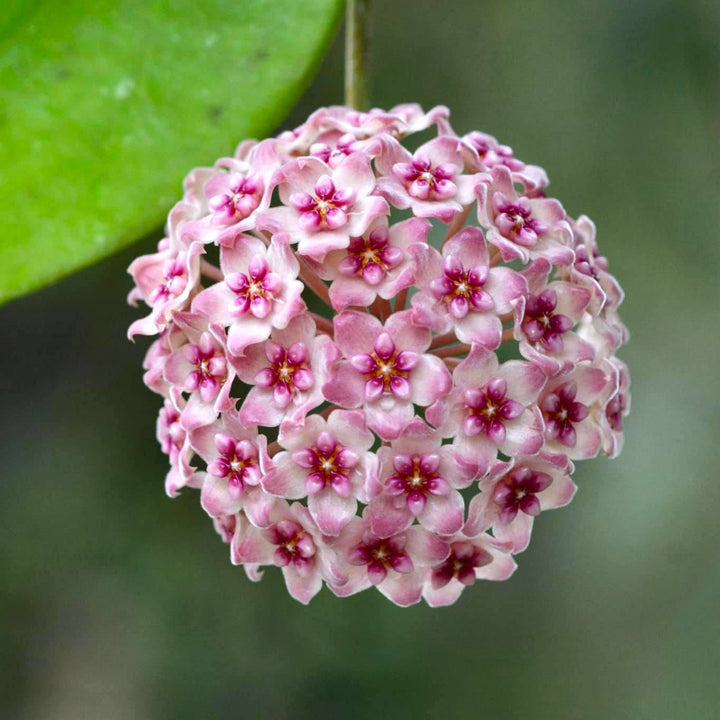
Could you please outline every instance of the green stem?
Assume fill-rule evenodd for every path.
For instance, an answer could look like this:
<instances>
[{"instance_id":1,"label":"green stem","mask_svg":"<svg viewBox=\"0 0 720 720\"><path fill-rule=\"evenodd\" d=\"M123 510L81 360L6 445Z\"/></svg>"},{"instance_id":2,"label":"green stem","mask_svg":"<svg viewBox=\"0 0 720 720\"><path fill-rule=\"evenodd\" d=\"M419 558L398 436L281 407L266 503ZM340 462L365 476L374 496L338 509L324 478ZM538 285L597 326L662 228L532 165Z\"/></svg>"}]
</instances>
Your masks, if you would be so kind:
<instances>
[{"instance_id":1,"label":"green stem","mask_svg":"<svg viewBox=\"0 0 720 720\"><path fill-rule=\"evenodd\" d=\"M368 76L368 25L370 0L347 0L345 48L345 104L360 111L369 109Z\"/></svg>"}]
</instances>

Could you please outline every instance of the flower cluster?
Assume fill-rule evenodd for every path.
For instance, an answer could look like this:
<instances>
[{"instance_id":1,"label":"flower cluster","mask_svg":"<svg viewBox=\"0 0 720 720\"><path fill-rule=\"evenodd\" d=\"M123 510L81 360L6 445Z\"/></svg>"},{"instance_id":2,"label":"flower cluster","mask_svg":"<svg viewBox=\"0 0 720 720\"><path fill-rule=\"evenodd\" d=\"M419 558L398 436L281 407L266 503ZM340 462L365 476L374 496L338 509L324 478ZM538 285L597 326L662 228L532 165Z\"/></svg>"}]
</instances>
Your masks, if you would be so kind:
<instances>
[{"instance_id":1,"label":"flower cluster","mask_svg":"<svg viewBox=\"0 0 720 720\"><path fill-rule=\"evenodd\" d=\"M185 486L200 489L200 501L237 563L256 581L268 564L281 567L290 595L305 604L325 585L341 597L375 586L396 604L450 605L475 579L506 579L516 569L514 555L528 547L534 517L573 499L573 461L621 452L623 418L629 410L629 372L615 354L628 335L616 312L624 296L596 245L594 224L585 216L573 220L557 200L546 196L547 176L541 168L523 163L493 137L476 131L461 137L450 127L448 109L401 105L390 111L357 112L344 107L320 108L299 128L260 142L244 141L233 155L189 174L156 253L136 259L128 269L136 283L129 301L145 301L151 312L131 325L128 335L157 335L145 358L145 384L165 399L157 424L158 439L171 464L164 486L171 497ZM403 142L420 131L435 136L411 152Z\"/></svg>"}]
</instances>

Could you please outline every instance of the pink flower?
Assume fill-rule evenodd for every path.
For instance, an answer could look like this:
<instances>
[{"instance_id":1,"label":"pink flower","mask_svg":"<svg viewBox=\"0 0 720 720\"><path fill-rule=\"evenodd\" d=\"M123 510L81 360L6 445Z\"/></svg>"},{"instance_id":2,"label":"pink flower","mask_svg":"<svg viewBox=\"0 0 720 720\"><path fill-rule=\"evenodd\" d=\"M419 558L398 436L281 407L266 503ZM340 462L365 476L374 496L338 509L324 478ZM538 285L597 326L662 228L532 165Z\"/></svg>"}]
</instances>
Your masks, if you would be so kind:
<instances>
[{"instance_id":1,"label":"pink flower","mask_svg":"<svg viewBox=\"0 0 720 720\"><path fill-rule=\"evenodd\" d=\"M572 266L560 269L560 274L574 283L587 288L592 292L592 299L578 329L578 335L594 346L596 358L610 358L629 338L628 330L621 321L618 314L618 309L624 298L623 292L616 280L608 271L607 259L599 255L595 238L595 226L587 217L583 216L573 225L576 259Z\"/></svg>"},{"instance_id":2,"label":"pink flower","mask_svg":"<svg viewBox=\"0 0 720 720\"><path fill-rule=\"evenodd\" d=\"M607 397L600 397L600 404L604 411L600 418L600 423L603 434L603 451L611 458L619 455L622 449L624 440L623 431L623 419L630 413L630 395L629 391L630 379L629 372L626 364L617 358L605 361L606 376L610 378L617 377L617 383L607 382L606 387Z\"/></svg>"},{"instance_id":3,"label":"pink flower","mask_svg":"<svg viewBox=\"0 0 720 720\"><path fill-rule=\"evenodd\" d=\"M230 544L237 529L239 522L240 514L235 515L225 515L212 518L214 528L224 544Z\"/></svg>"},{"instance_id":4,"label":"pink flower","mask_svg":"<svg viewBox=\"0 0 720 720\"><path fill-rule=\"evenodd\" d=\"M450 222L454 216L462 210L462 206L472 201L474 189L480 181L480 175L464 175L466 145L455 138L444 136L430 141L421 147L412 155L398 142L389 137L383 138L383 150L375 162L382 175L378 183L378 191L394 206L402 209L410 207L416 216L437 218L443 222Z\"/></svg>"},{"instance_id":5,"label":"pink flower","mask_svg":"<svg viewBox=\"0 0 720 720\"><path fill-rule=\"evenodd\" d=\"M230 391L235 374L228 362L225 338L221 327L208 324L207 320L201 316L190 313L176 313L176 320L189 341L177 349L165 360L163 377L171 386L170 395L178 408L184 393L190 394L187 403L182 412L181 423L188 430L212 423L219 413L229 410L232 406Z\"/></svg>"},{"instance_id":6,"label":"pink flower","mask_svg":"<svg viewBox=\"0 0 720 720\"><path fill-rule=\"evenodd\" d=\"M537 259L522 272L528 282L529 292L515 303L515 316L514 335L519 343L519 348L523 356L537 364L548 376L571 370L577 362L593 361L595 354L592 344L580 338L572 329L579 324L591 299L591 293L587 289L571 283L559 281L547 282L552 267L546 259Z\"/></svg>"},{"instance_id":7,"label":"pink flower","mask_svg":"<svg viewBox=\"0 0 720 720\"><path fill-rule=\"evenodd\" d=\"M338 130L330 130L320 135L309 149L309 155L316 157L326 163L330 168L334 169L340 165L346 157L356 152L372 152L372 146L367 142L359 141L353 133L349 132L343 134Z\"/></svg>"},{"instance_id":8,"label":"pink flower","mask_svg":"<svg viewBox=\"0 0 720 720\"><path fill-rule=\"evenodd\" d=\"M193 448L208 466L202 483L201 504L207 513L213 517L233 515L242 509L256 526L266 526L271 508L275 505L274 499L267 496L260 487L260 481L272 466L267 450L267 439L257 433L257 428L243 425L233 411L222 415L217 421L194 430L190 433L190 442Z\"/></svg>"},{"instance_id":9,"label":"pink flower","mask_svg":"<svg viewBox=\"0 0 720 720\"><path fill-rule=\"evenodd\" d=\"M526 292L526 282L519 274L506 267L491 267L483 233L477 228L469 227L462 230L443 246L442 253L427 245L417 245L412 248L417 266L416 281L420 290L412 299L413 311L412 320L417 324L431 328L439 333L446 333L452 330L461 342L479 344L492 350L500 346L502 331L500 316L512 311L512 302Z\"/></svg>"},{"instance_id":10,"label":"pink flower","mask_svg":"<svg viewBox=\"0 0 720 720\"><path fill-rule=\"evenodd\" d=\"M185 486L199 487L202 481L201 476L191 464L194 455L187 432L180 422L181 411L176 408L170 400L165 400L158 417L156 428L156 434L163 453L167 455L171 466L165 480L165 492L170 497L176 497L180 489Z\"/></svg>"},{"instance_id":11,"label":"pink flower","mask_svg":"<svg viewBox=\"0 0 720 720\"><path fill-rule=\"evenodd\" d=\"M241 381L253 386L248 393L240 410L240 416L243 423L272 427L277 426L284 420L302 422L307 412L321 405L324 400L321 389L328 376L329 368L340 356L338 349L327 335L316 335L316 324L309 315L303 314L292 319L286 328L273 330L270 339L264 343L257 343L247 348L244 356L231 359Z\"/></svg>"},{"instance_id":12,"label":"pink flower","mask_svg":"<svg viewBox=\"0 0 720 720\"><path fill-rule=\"evenodd\" d=\"M534 518L542 511L567 505L572 499L577 488L569 477L575 468L564 454L541 453L535 456L520 456L509 462L495 461L487 476L479 482L481 493L472 499L469 506L468 520L462 532L473 537L491 528L496 540L508 544L512 551L516 553L525 550L529 543Z\"/></svg>"},{"instance_id":13,"label":"pink flower","mask_svg":"<svg viewBox=\"0 0 720 720\"><path fill-rule=\"evenodd\" d=\"M335 566L332 555L325 547L307 509L296 502L289 506L278 506L274 511L273 521L267 528L259 529L248 523L240 532L236 531L232 544L232 559L235 564L266 565L272 564L281 567L289 594L306 605L321 589L324 580L336 583L340 586L345 579Z\"/></svg>"},{"instance_id":14,"label":"pink flower","mask_svg":"<svg viewBox=\"0 0 720 720\"><path fill-rule=\"evenodd\" d=\"M186 336L180 327L172 321L160 334L158 338L152 344L148 350L143 361L143 367L146 371L143 376L143 381L148 388L164 397L169 398L171 385L164 378L165 363L168 357L180 346L186 341Z\"/></svg>"},{"instance_id":15,"label":"pink flower","mask_svg":"<svg viewBox=\"0 0 720 720\"><path fill-rule=\"evenodd\" d=\"M601 398L611 396L618 383L617 371L613 368L607 374L603 369L584 364L578 366L570 373L551 379L547 384L538 401L545 423L545 436L548 449L565 454L572 459L585 459L593 457L599 452L602 442L601 419L598 415L604 412L604 408L598 406Z\"/></svg>"},{"instance_id":16,"label":"pink flower","mask_svg":"<svg viewBox=\"0 0 720 720\"><path fill-rule=\"evenodd\" d=\"M395 312L384 326L375 317L353 311L346 311L334 319L335 341L346 359L339 361L331 371L330 378L323 388L323 393L328 400L344 407L364 407L369 427L384 439L397 438L414 414L413 405L426 407L450 390L451 380L448 370L439 358L424 352L430 345L430 332L411 324L411 311Z\"/></svg>"},{"instance_id":17,"label":"pink flower","mask_svg":"<svg viewBox=\"0 0 720 720\"><path fill-rule=\"evenodd\" d=\"M450 110L445 106L439 105L425 113L419 104L413 103L405 103L393 107L389 112L389 116L402 120L392 135L402 137L425 130L433 125L437 126L440 135L448 134Z\"/></svg>"},{"instance_id":18,"label":"pink flower","mask_svg":"<svg viewBox=\"0 0 720 720\"><path fill-rule=\"evenodd\" d=\"M208 197L208 204L212 212L211 225L232 225L248 218L258 207L262 198L264 189L264 182L262 177L255 173L228 172L214 177L205 187L205 192Z\"/></svg>"},{"instance_id":19,"label":"pink flower","mask_svg":"<svg viewBox=\"0 0 720 720\"><path fill-rule=\"evenodd\" d=\"M597 246L595 227L587 217L570 218L557 200L545 197L548 178L543 168L526 164L490 135L473 131L460 138L450 125L448 108L404 104L365 112L339 106L320 108L298 127L262 141L242 141L233 155L188 173L156 253L139 258L129 266L135 285L128 299L147 303L150 312L132 324L128 335L157 335L143 359L145 385L166 399L157 422L157 438L170 463L164 486L171 497L184 487L194 487L219 536L251 581L260 581L267 566L279 566L291 596L306 604L324 585L341 598L374 586L395 604L449 605L478 580L505 580L516 570L515 556L527 547L537 514L567 504L575 493L573 460L620 453L630 400L628 367L615 355L629 337L618 313L624 295Z\"/></svg>"},{"instance_id":20,"label":"pink flower","mask_svg":"<svg viewBox=\"0 0 720 720\"><path fill-rule=\"evenodd\" d=\"M142 299L151 309L150 315L133 323L129 328L128 336L131 340L136 334L153 335L162 331L170 323L173 311L182 310L199 288L200 272L200 262L199 255L204 251L199 243L194 243L185 251L177 252L168 246L168 242L164 240L158 246L159 253L138 257L128 269L136 284L136 289L128 296L133 305L137 299Z\"/></svg>"},{"instance_id":21,"label":"pink flower","mask_svg":"<svg viewBox=\"0 0 720 720\"><path fill-rule=\"evenodd\" d=\"M313 519L323 534L336 536L356 513L358 500L367 502L367 488L376 475L376 457L368 451L374 441L372 433L366 428L364 416L360 411L333 411L326 420L316 415L309 417L300 428L289 423L281 426L279 444L288 452L280 452L274 458L274 469L263 478L263 488L270 494L289 499L308 498L308 508Z\"/></svg>"},{"instance_id":22,"label":"pink flower","mask_svg":"<svg viewBox=\"0 0 720 720\"><path fill-rule=\"evenodd\" d=\"M423 527L439 535L451 535L459 531L463 524L465 507L463 499L458 490L471 484L472 476L464 465L456 459L452 446L441 446L442 436L416 417L404 429L402 434L388 446L379 449L378 458L380 462L379 487L380 494L371 501L368 511L372 531L383 538L405 530L416 518Z\"/></svg>"},{"instance_id":23,"label":"pink flower","mask_svg":"<svg viewBox=\"0 0 720 720\"><path fill-rule=\"evenodd\" d=\"M231 354L240 356L249 345L267 340L273 328L285 328L293 317L304 311L305 304L301 296L304 285L298 280L299 266L289 247L287 235L275 235L267 246L257 238L245 235L239 235L233 247L221 248L221 267L225 280L214 285L196 296L192 305L193 311L228 328L228 347Z\"/></svg>"},{"instance_id":24,"label":"pink flower","mask_svg":"<svg viewBox=\"0 0 720 720\"><path fill-rule=\"evenodd\" d=\"M454 371L452 392L429 407L425 417L446 437L452 437L459 456L470 465L475 466L478 475L484 474L495 459L498 451L506 455L533 454L539 451L543 443L543 426L542 417L535 403L545 382L545 375L534 364L517 361L509 361L500 365L495 353L474 345L467 358L460 363Z\"/></svg>"},{"instance_id":25,"label":"pink flower","mask_svg":"<svg viewBox=\"0 0 720 720\"><path fill-rule=\"evenodd\" d=\"M362 519L354 517L338 538L333 540L331 545L346 564L347 581L341 585L328 583L330 588L336 595L347 596L363 590L372 585L398 605L407 606L419 602L429 567L443 561L448 557L449 549L447 542L416 525L390 537L379 537L371 531L367 514Z\"/></svg>"},{"instance_id":26,"label":"pink flower","mask_svg":"<svg viewBox=\"0 0 720 720\"><path fill-rule=\"evenodd\" d=\"M376 218L389 213L387 202L371 194L375 188L375 178L368 158L362 153L352 153L334 169L314 158L299 160L283 167L275 177L283 207L267 210L258 219L258 228L274 232L289 232L291 244L298 244L297 252L320 262L329 251L348 247L351 237L361 236Z\"/></svg>"},{"instance_id":27,"label":"pink flower","mask_svg":"<svg viewBox=\"0 0 720 720\"><path fill-rule=\"evenodd\" d=\"M479 185L477 189L478 203L478 218L481 225L488 228L487 239L500 250L503 260L507 261L518 259L525 263L541 256L554 264L567 265L573 262L574 254L571 248L572 232L566 218L565 211L557 200L544 198L531 198L517 195L510 172L505 166L499 165L491 170L492 180Z\"/></svg>"},{"instance_id":28,"label":"pink flower","mask_svg":"<svg viewBox=\"0 0 720 720\"><path fill-rule=\"evenodd\" d=\"M466 587L471 587L477 579L506 580L512 575L517 566L507 545L500 542L489 535L485 534L470 538L461 533L450 539L450 553L446 559L432 567L424 585L422 595L431 607L447 606L454 603Z\"/></svg>"},{"instance_id":29,"label":"pink flower","mask_svg":"<svg viewBox=\"0 0 720 720\"><path fill-rule=\"evenodd\" d=\"M241 144L233 158L220 158L212 169L205 169L199 178L186 178L186 198L189 194L195 201L196 210L192 217L176 223L181 244L196 241L207 244L233 245L238 235L255 228L257 216L270 204L272 191L271 178L282 162L271 140L258 143L251 142Z\"/></svg>"},{"instance_id":30,"label":"pink flower","mask_svg":"<svg viewBox=\"0 0 720 720\"><path fill-rule=\"evenodd\" d=\"M594 223L587 216L581 216L572 226L575 242L575 259L571 267L562 269L574 282L591 290L593 297L587 310L596 316L606 305L616 309L622 302L624 294L618 282L608 271L609 264L606 258L599 255L596 239L596 229Z\"/></svg>"},{"instance_id":31,"label":"pink flower","mask_svg":"<svg viewBox=\"0 0 720 720\"><path fill-rule=\"evenodd\" d=\"M525 196L530 197L542 197L542 191L548 184L547 173L540 167L526 164L514 156L512 149L508 146L499 144L495 137L487 134L475 131L463 137L464 141L474 149L477 153L483 168L489 170L498 165L503 165L511 172L513 181L521 183L525 189Z\"/></svg>"},{"instance_id":32,"label":"pink flower","mask_svg":"<svg viewBox=\"0 0 720 720\"><path fill-rule=\"evenodd\" d=\"M333 281L329 289L329 296L334 309L339 312L350 306L370 306L378 296L388 300L414 283L413 258L409 251L415 244L426 245L430 223L424 219L412 218L388 227L384 219L375 222L363 237L352 237L347 249L329 252L318 271L324 279Z\"/></svg>"},{"instance_id":33,"label":"pink flower","mask_svg":"<svg viewBox=\"0 0 720 720\"><path fill-rule=\"evenodd\" d=\"M370 149L374 146L373 140L380 135L387 134L397 137L426 128L433 124L440 124L448 112L446 108L438 107L425 114L417 104L396 107L389 112L376 109L363 112L340 106L333 106L315 111L304 124L292 130L281 133L275 141L276 152L288 161L303 155L318 157L334 168L344 157L359 150L373 154ZM339 152L332 151L333 144ZM358 143L351 142L350 138L354 138Z\"/></svg>"}]
</instances>

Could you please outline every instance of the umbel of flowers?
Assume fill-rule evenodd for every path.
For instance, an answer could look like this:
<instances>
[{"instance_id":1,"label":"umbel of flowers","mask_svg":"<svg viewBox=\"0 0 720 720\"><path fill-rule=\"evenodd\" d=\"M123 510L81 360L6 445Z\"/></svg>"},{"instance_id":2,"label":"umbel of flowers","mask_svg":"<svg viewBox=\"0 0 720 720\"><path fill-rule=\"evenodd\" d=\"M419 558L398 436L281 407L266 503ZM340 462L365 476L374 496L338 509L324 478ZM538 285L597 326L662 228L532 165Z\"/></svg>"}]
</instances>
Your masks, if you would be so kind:
<instances>
[{"instance_id":1,"label":"umbel of flowers","mask_svg":"<svg viewBox=\"0 0 720 720\"><path fill-rule=\"evenodd\" d=\"M455 134L444 106L425 113L416 105L401 105L389 111L356 112L343 106L319 109L299 128L260 142L244 141L233 155L189 174L156 253L135 259L129 269L135 283L130 302L145 301L151 312L131 325L128 335L157 335L145 358L145 384L165 399L157 423L157 437L171 464L164 486L171 497L184 487L200 489L200 501L230 553L253 581L261 578L265 566L279 566L291 596L306 604L324 585L341 597L373 586L397 604L448 605L478 579L506 580L517 567L513 556L527 548L534 520L542 511L566 505L574 497L574 461L621 452L623 418L629 410L628 369L614 354L628 337L617 311L624 295L597 248L594 225L587 217L571 218L557 199L546 196L547 173L514 157L512 150L485 133Z\"/></svg>"}]
</instances>

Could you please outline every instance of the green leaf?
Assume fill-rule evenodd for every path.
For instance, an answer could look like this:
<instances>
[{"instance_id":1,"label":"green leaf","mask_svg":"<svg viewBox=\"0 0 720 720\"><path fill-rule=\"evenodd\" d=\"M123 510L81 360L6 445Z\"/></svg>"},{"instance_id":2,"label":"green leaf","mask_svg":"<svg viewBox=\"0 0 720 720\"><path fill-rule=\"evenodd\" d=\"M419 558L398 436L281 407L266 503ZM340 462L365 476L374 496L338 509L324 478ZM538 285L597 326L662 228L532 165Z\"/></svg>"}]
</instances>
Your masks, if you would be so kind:
<instances>
[{"instance_id":1,"label":"green leaf","mask_svg":"<svg viewBox=\"0 0 720 720\"><path fill-rule=\"evenodd\" d=\"M39 0L7 0L0 12L0 301L23 294L105 256L161 226L166 214L181 194L181 180L193 166L210 164L219 156L229 154L241 139L265 136L277 127L309 82L339 22L343 7L343 0L157 0L67 0L62 3Z\"/></svg>"}]
</instances>

